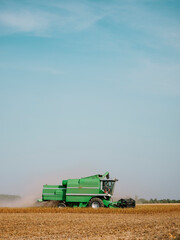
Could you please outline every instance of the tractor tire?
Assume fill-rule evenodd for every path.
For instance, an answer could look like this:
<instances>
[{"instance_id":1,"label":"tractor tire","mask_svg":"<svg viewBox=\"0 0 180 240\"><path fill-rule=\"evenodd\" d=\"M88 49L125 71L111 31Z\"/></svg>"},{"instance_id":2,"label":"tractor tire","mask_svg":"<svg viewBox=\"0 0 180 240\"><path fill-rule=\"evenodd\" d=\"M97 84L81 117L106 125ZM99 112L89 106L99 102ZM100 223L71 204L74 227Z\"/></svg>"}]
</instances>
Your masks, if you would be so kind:
<instances>
[{"instance_id":1,"label":"tractor tire","mask_svg":"<svg viewBox=\"0 0 180 240\"><path fill-rule=\"evenodd\" d=\"M58 206L58 208L65 208L66 206L66 204L62 202L60 202Z\"/></svg>"},{"instance_id":2,"label":"tractor tire","mask_svg":"<svg viewBox=\"0 0 180 240\"><path fill-rule=\"evenodd\" d=\"M104 206L104 205L103 201L99 198L93 198L89 201L88 206L88 207L95 208L105 207Z\"/></svg>"}]
</instances>

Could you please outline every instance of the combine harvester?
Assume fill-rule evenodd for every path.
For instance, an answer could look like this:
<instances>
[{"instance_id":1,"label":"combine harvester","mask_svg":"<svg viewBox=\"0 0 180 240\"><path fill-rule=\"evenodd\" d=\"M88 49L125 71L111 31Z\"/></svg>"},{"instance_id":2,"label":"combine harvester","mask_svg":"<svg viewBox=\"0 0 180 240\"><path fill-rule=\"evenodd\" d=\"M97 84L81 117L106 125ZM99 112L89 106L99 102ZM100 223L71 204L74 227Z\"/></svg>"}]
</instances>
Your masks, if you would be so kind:
<instances>
[{"instance_id":1,"label":"combine harvester","mask_svg":"<svg viewBox=\"0 0 180 240\"><path fill-rule=\"evenodd\" d=\"M74 179L62 180L62 185L43 185L42 199L37 200L40 202L52 202L59 207L88 207L97 208L101 207L114 208L125 208L130 207L135 208L135 200L131 199L121 199L117 201L111 201L116 181L119 181L116 179L109 179L109 172L107 172L103 175L95 175L78 179Z\"/></svg>"}]
</instances>

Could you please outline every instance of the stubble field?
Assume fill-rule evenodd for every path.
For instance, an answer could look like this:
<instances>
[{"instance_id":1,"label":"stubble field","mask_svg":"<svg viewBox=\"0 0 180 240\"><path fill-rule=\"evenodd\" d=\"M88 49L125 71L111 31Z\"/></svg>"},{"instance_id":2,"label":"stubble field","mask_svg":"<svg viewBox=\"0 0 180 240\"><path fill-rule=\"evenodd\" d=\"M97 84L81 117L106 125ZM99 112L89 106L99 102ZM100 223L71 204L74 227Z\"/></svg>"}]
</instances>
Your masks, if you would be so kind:
<instances>
[{"instance_id":1,"label":"stubble field","mask_svg":"<svg viewBox=\"0 0 180 240\"><path fill-rule=\"evenodd\" d=\"M43 239L77 239L94 240L102 239L108 240L112 239L116 240L125 239L173 239L180 240L180 205L141 205L143 206L138 206L134 209L81 209L77 208L73 209L69 208L64 209L52 208L0 208L0 240L5 239L16 239L20 240L29 239L34 239L38 240Z\"/></svg>"}]
</instances>

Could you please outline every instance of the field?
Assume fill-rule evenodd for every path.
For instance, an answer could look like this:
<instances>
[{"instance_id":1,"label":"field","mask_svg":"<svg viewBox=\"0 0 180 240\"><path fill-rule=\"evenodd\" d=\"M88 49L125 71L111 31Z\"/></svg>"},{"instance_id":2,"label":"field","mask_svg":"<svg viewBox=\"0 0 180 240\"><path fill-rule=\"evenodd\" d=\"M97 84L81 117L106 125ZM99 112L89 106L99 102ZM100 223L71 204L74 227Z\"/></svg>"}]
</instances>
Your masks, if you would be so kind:
<instances>
[{"instance_id":1,"label":"field","mask_svg":"<svg viewBox=\"0 0 180 240\"><path fill-rule=\"evenodd\" d=\"M9 239L15 239L19 240L28 239L34 239L38 240L43 239L47 240L52 239L83 239L87 240L91 239L93 240L100 239L104 240L137 239L173 239L180 240L180 205L140 205L133 209L85 209L73 208L75 209L68 208L64 209L52 208L0 208L0 240Z\"/></svg>"}]
</instances>

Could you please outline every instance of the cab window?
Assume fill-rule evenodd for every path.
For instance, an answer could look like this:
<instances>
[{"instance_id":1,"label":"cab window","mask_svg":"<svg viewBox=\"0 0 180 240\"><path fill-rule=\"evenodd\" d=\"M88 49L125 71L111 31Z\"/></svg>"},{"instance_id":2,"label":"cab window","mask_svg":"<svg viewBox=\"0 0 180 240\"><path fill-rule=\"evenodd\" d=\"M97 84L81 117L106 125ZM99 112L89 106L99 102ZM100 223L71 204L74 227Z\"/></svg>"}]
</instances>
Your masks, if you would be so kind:
<instances>
[{"instance_id":1,"label":"cab window","mask_svg":"<svg viewBox=\"0 0 180 240\"><path fill-rule=\"evenodd\" d=\"M103 181L102 184L103 191L106 193L112 194L113 193L114 183L113 181Z\"/></svg>"}]
</instances>

